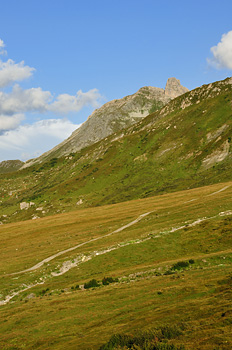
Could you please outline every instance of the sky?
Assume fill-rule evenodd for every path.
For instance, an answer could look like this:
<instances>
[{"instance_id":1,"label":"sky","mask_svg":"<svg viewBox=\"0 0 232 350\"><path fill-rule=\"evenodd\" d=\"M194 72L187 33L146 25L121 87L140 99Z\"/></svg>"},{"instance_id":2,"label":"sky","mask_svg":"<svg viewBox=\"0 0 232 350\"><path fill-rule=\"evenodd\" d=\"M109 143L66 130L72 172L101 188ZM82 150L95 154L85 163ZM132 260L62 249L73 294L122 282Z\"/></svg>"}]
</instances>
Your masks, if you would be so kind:
<instances>
[{"instance_id":1,"label":"sky","mask_svg":"<svg viewBox=\"0 0 232 350\"><path fill-rule=\"evenodd\" d=\"M61 142L83 123L92 112L108 101L126 96L134 93L143 86L153 86L164 88L168 77L176 77L185 86L190 89L215 81L224 79L232 74L232 0L226 0L175 0L84 0L0 0L0 160L19 159L24 161L38 156Z\"/></svg>"}]
</instances>

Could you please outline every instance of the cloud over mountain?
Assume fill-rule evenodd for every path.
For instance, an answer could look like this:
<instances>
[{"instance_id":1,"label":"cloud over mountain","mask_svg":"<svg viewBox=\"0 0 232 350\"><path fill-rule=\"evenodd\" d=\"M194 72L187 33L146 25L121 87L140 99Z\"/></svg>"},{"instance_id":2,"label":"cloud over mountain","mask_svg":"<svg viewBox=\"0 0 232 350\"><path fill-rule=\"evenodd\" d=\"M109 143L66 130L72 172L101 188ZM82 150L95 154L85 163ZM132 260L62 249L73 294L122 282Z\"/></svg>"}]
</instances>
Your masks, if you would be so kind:
<instances>
[{"instance_id":1,"label":"cloud over mountain","mask_svg":"<svg viewBox=\"0 0 232 350\"><path fill-rule=\"evenodd\" d=\"M212 47L211 49L212 55L213 53L213 58L210 58L207 60L209 64L219 69L223 69L224 68L232 70L232 31L229 31L229 32L222 35L221 40L217 45Z\"/></svg>"}]
</instances>

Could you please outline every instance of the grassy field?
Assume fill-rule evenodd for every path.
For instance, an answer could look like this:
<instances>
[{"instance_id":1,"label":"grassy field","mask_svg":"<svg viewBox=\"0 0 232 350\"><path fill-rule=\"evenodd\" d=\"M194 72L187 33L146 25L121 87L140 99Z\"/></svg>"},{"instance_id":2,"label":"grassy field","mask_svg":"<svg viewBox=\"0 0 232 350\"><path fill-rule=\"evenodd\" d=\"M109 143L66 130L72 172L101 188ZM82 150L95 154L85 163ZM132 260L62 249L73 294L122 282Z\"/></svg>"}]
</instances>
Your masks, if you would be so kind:
<instances>
[{"instance_id":1,"label":"grassy field","mask_svg":"<svg viewBox=\"0 0 232 350\"><path fill-rule=\"evenodd\" d=\"M116 333L136 334L140 330L152 329L175 326L181 328L181 334L166 341L177 346L183 344L187 350L228 350L232 348L232 308L231 304L232 268L232 182L228 182L184 191L94 208L89 208L44 218L2 225L0 229L1 250L0 255L0 348L6 350L29 349L97 349ZM56 253L61 254L33 271L20 273ZM83 285L93 279L99 282L99 287L84 289ZM104 277L112 277L116 281L105 286L101 282ZM79 245L76 249L62 254L65 250Z\"/></svg>"}]
</instances>

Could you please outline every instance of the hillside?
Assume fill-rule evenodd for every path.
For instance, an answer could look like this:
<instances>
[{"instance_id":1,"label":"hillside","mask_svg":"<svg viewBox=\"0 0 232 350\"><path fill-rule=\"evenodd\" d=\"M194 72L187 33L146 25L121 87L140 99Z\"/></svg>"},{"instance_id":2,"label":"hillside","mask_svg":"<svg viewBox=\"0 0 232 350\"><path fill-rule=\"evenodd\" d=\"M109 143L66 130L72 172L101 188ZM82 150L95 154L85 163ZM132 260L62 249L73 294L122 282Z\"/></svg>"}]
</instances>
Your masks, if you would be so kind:
<instances>
[{"instance_id":1,"label":"hillside","mask_svg":"<svg viewBox=\"0 0 232 350\"><path fill-rule=\"evenodd\" d=\"M70 137L49 151L37 158L26 163L23 167L27 167L39 162L43 162L55 157L61 157L73 152L76 152L83 148L93 144L118 131L136 123L149 114L161 108L172 99L188 91L188 89L182 86L177 78L169 78L164 89L149 86L140 88L135 94L127 96L121 99L111 101L105 104L91 114L86 122L82 124L82 126L72 133Z\"/></svg>"},{"instance_id":2,"label":"hillside","mask_svg":"<svg viewBox=\"0 0 232 350\"><path fill-rule=\"evenodd\" d=\"M232 179L231 168L232 107L231 102L232 78L226 80L203 86L174 99L161 109L143 119L137 124L112 135L76 153L72 153L65 157L55 158L43 163L35 165L15 173L1 176L1 182L0 193L2 198L0 219L2 223L28 219L33 219L78 208L95 206L139 198L227 181Z\"/></svg>"},{"instance_id":3,"label":"hillside","mask_svg":"<svg viewBox=\"0 0 232 350\"><path fill-rule=\"evenodd\" d=\"M231 330L232 318L231 298L232 236L232 181L185 191L111 205L85 209L49 217L39 220L31 220L17 223L2 225L0 229L1 250L0 255L0 348L6 350L36 349L63 350L97 350L111 339L111 344L105 345L104 349L119 349L119 345L136 344L135 349L148 349L148 343L153 350L183 350L183 345L185 350L232 350ZM147 343L146 347L137 347L143 342Z\"/></svg>"}]
</instances>

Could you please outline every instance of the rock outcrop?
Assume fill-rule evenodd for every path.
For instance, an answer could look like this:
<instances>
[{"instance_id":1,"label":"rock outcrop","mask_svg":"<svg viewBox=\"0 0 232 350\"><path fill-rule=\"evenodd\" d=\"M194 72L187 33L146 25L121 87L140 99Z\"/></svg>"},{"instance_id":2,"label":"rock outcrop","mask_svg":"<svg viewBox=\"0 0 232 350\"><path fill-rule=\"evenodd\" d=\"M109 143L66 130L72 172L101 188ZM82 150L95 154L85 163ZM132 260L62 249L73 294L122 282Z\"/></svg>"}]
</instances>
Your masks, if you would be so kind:
<instances>
[{"instance_id":1,"label":"rock outcrop","mask_svg":"<svg viewBox=\"0 0 232 350\"><path fill-rule=\"evenodd\" d=\"M165 96L170 98L172 99L178 97L178 96L183 94L189 91L188 89L180 84L180 80L179 80L175 78L169 78L167 81L165 89Z\"/></svg>"}]
</instances>

